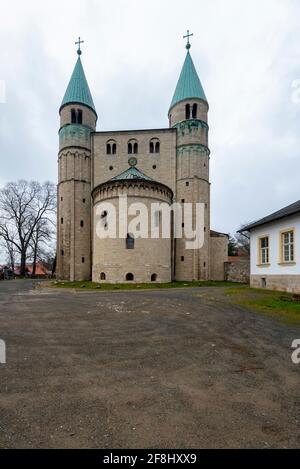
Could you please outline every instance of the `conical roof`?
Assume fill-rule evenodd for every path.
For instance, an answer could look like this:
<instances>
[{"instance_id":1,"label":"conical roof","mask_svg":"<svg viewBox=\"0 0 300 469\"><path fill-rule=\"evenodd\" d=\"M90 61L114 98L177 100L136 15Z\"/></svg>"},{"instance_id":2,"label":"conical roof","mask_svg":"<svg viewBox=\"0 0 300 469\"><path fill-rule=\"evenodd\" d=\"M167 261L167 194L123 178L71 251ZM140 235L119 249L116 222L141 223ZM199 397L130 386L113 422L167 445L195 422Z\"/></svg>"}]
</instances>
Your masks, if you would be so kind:
<instances>
[{"instance_id":1,"label":"conical roof","mask_svg":"<svg viewBox=\"0 0 300 469\"><path fill-rule=\"evenodd\" d=\"M84 71L81 60L79 55L71 77L61 104L61 107L67 104L74 103L84 104L92 109L96 112L93 100Z\"/></svg>"},{"instance_id":2,"label":"conical roof","mask_svg":"<svg viewBox=\"0 0 300 469\"><path fill-rule=\"evenodd\" d=\"M186 99L192 98L196 98L201 99L207 102L207 98L206 97L201 83L196 70L192 58L188 49L186 56L180 75L173 97L170 107L170 109L176 104Z\"/></svg>"}]
</instances>

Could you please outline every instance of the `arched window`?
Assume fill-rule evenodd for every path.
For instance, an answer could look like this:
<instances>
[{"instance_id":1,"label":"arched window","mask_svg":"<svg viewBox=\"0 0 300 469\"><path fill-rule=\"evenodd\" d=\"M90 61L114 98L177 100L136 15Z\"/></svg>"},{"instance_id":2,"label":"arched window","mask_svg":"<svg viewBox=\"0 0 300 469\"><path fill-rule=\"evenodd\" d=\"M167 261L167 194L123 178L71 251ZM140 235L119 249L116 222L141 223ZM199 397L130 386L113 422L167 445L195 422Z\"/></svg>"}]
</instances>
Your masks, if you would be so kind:
<instances>
[{"instance_id":1,"label":"arched window","mask_svg":"<svg viewBox=\"0 0 300 469\"><path fill-rule=\"evenodd\" d=\"M126 281L133 281L134 279L134 275L131 273L127 273L126 276Z\"/></svg>"},{"instance_id":2,"label":"arched window","mask_svg":"<svg viewBox=\"0 0 300 469\"><path fill-rule=\"evenodd\" d=\"M76 123L76 113L75 109L71 109L71 123Z\"/></svg>"},{"instance_id":3,"label":"arched window","mask_svg":"<svg viewBox=\"0 0 300 469\"><path fill-rule=\"evenodd\" d=\"M71 109L71 123L74 124L82 124L83 114L81 109Z\"/></svg>"},{"instance_id":4,"label":"arched window","mask_svg":"<svg viewBox=\"0 0 300 469\"><path fill-rule=\"evenodd\" d=\"M185 111L186 119L190 119L190 104L186 104L185 109Z\"/></svg>"},{"instance_id":5,"label":"arched window","mask_svg":"<svg viewBox=\"0 0 300 469\"><path fill-rule=\"evenodd\" d=\"M134 236L132 234L128 233L126 239L126 249L134 249L134 245L135 241Z\"/></svg>"},{"instance_id":6,"label":"arched window","mask_svg":"<svg viewBox=\"0 0 300 469\"><path fill-rule=\"evenodd\" d=\"M138 144L136 140L135 139L131 139L128 143L128 154L137 154L138 152Z\"/></svg>"},{"instance_id":7,"label":"arched window","mask_svg":"<svg viewBox=\"0 0 300 469\"><path fill-rule=\"evenodd\" d=\"M149 151L151 154L154 153L159 153L160 151L160 143L158 139L156 138L152 138L149 145Z\"/></svg>"},{"instance_id":8,"label":"arched window","mask_svg":"<svg viewBox=\"0 0 300 469\"><path fill-rule=\"evenodd\" d=\"M151 282L153 282L157 281L157 275L158 274L154 273L151 275Z\"/></svg>"},{"instance_id":9,"label":"arched window","mask_svg":"<svg viewBox=\"0 0 300 469\"><path fill-rule=\"evenodd\" d=\"M106 280L106 274L103 272L101 272L100 276L100 280Z\"/></svg>"},{"instance_id":10,"label":"arched window","mask_svg":"<svg viewBox=\"0 0 300 469\"><path fill-rule=\"evenodd\" d=\"M197 118L197 104L195 104L197 103L193 104L192 111L192 118L195 119Z\"/></svg>"},{"instance_id":11,"label":"arched window","mask_svg":"<svg viewBox=\"0 0 300 469\"><path fill-rule=\"evenodd\" d=\"M116 142L113 140L109 140L106 144L106 154L109 155L114 154L115 156L117 147L116 145Z\"/></svg>"}]
</instances>

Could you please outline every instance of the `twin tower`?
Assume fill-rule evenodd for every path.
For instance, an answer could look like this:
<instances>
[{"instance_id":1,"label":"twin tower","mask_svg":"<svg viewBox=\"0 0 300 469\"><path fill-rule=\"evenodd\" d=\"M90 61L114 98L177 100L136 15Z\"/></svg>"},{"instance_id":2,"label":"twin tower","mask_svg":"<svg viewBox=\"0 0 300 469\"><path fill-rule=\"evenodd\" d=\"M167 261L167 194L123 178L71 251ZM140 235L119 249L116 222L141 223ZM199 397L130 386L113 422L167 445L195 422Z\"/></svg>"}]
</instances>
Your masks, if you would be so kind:
<instances>
[{"instance_id":1,"label":"twin tower","mask_svg":"<svg viewBox=\"0 0 300 469\"><path fill-rule=\"evenodd\" d=\"M188 41L186 56L168 113L169 128L104 132L96 130L98 116L82 65L80 47L76 64L59 110L60 118L58 168L57 268L57 278L68 280L92 280L96 282L124 283L133 282L137 283L203 280L224 280L224 263L227 259L227 236L210 230L210 192L209 169L210 152L208 145L208 103L190 54L190 45ZM204 210L204 223L201 227L204 244L200 249L187 249L186 238L176 238L172 229L170 238L162 236L161 213L157 212L155 219L159 233L159 237L151 238L149 218L149 236L140 237L133 233L129 225L121 237L99 237L97 227L105 230L111 222L110 211L119 218L126 209L120 202L126 196L128 206L141 202L148 208L150 217L152 204L192 203L202 203ZM105 202L110 209L103 209Z\"/></svg>"}]
</instances>

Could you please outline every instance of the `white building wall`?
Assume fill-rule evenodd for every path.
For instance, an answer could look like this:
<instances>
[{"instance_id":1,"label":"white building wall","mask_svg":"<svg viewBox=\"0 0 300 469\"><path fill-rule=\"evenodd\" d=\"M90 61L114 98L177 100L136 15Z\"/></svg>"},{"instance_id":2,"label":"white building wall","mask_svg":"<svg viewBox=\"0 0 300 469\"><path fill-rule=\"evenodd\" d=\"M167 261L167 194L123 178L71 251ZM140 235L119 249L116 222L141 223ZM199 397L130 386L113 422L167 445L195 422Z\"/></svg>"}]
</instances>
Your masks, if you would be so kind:
<instances>
[{"instance_id":1,"label":"white building wall","mask_svg":"<svg viewBox=\"0 0 300 469\"><path fill-rule=\"evenodd\" d=\"M258 275L262 276L267 275L300 275L300 213L299 215L291 216L259 227L251 230L251 275ZM280 235L282 231L287 231L292 228L295 228L295 265L284 265L280 264ZM270 265L264 266L259 266L258 249L258 239L265 236L269 236L269 247Z\"/></svg>"}]
</instances>

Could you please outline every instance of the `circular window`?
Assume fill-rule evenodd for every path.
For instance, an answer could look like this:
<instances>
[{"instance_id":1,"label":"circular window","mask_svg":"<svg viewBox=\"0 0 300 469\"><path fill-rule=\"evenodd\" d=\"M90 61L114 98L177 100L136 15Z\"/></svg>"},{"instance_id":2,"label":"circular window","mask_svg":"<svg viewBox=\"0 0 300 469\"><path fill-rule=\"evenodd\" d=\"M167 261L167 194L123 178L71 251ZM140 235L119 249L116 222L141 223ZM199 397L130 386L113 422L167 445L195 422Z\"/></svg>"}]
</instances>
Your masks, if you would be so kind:
<instances>
[{"instance_id":1,"label":"circular window","mask_svg":"<svg viewBox=\"0 0 300 469\"><path fill-rule=\"evenodd\" d=\"M154 171L156 169L156 165L153 165L152 169L153 167Z\"/></svg>"},{"instance_id":2,"label":"circular window","mask_svg":"<svg viewBox=\"0 0 300 469\"><path fill-rule=\"evenodd\" d=\"M109 170L113 170L113 166L111 166L110 165Z\"/></svg>"}]
</instances>

